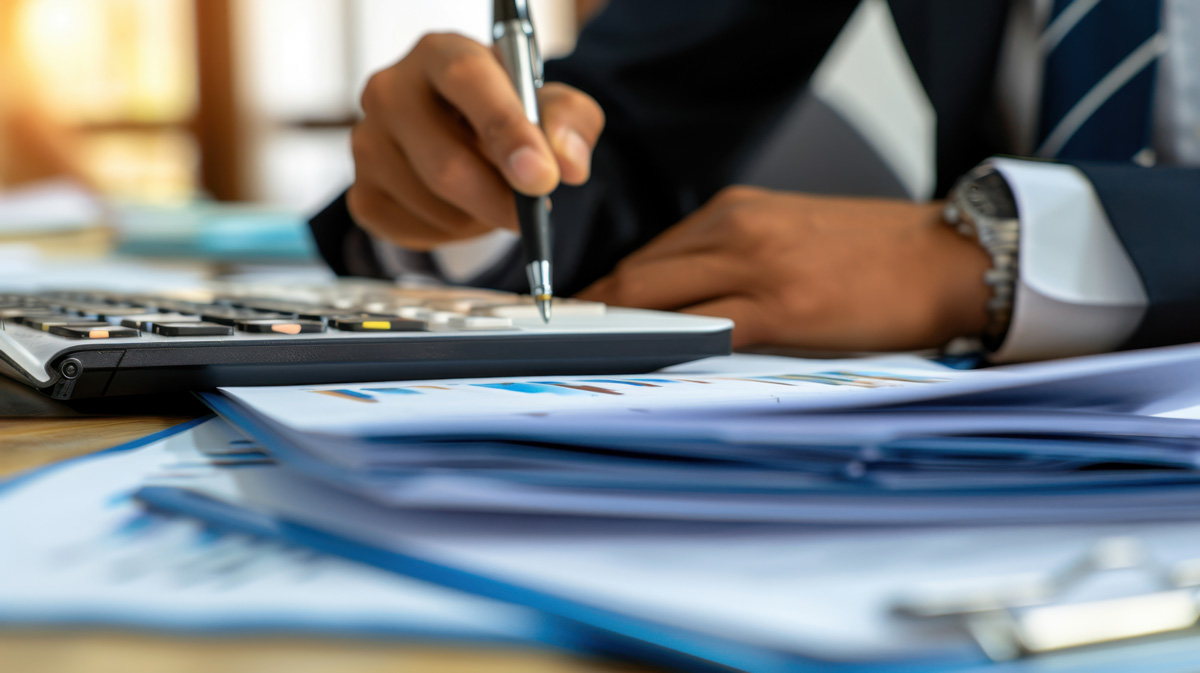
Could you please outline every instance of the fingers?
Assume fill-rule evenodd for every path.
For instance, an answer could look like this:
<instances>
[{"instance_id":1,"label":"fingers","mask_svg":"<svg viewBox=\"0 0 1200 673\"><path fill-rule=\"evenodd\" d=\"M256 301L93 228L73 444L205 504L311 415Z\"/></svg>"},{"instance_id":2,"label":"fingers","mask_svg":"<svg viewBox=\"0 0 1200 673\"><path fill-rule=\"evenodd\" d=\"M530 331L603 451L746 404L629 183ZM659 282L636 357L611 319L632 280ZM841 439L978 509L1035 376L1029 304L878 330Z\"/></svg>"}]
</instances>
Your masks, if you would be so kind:
<instances>
[{"instance_id":1,"label":"fingers","mask_svg":"<svg viewBox=\"0 0 1200 673\"><path fill-rule=\"evenodd\" d=\"M362 167L370 166L370 170L359 170L359 183L382 191L412 217L404 221L384 220L368 223L376 233L400 245L415 232L409 229L427 229L431 232L443 232L443 240L459 240L489 233L493 229L435 194L421 181L399 147L394 144L388 136L369 122L363 122L356 126L352 134L352 143L357 166ZM514 216L510 226L516 227Z\"/></svg>"},{"instance_id":2,"label":"fingers","mask_svg":"<svg viewBox=\"0 0 1200 673\"><path fill-rule=\"evenodd\" d=\"M459 35L434 35L424 38L403 61L372 76L361 98L365 117L353 135L356 174L354 215L363 225L394 241L419 241L430 246L437 231L442 231L441 243L476 236L498 227L518 229L512 190L532 195L549 194L564 176L572 184L581 184L590 174L591 154L604 125L604 115L593 99L565 85L549 85L539 95L555 134L553 140L529 119L502 65L488 48Z\"/></svg>"},{"instance_id":3,"label":"fingers","mask_svg":"<svg viewBox=\"0 0 1200 673\"><path fill-rule=\"evenodd\" d=\"M514 188L530 196L546 195L556 187L560 179L557 160L541 130L529 120L519 97L502 65L488 48L467 38L456 35L431 35L421 41L429 46L420 52L423 57L418 64L426 79L437 93L464 117L478 138L481 151Z\"/></svg>"},{"instance_id":4,"label":"fingers","mask_svg":"<svg viewBox=\"0 0 1200 673\"><path fill-rule=\"evenodd\" d=\"M493 167L472 147L470 139L422 82L416 81L399 87L394 102L382 111L367 110L368 119L385 127L389 136L393 137L422 183L433 193L491 227L505 226L513 220L511 189Z\"/></svg>"},{"instance_id":5,"label":"fingers","mask_svg":"<svg viewBox=\"0 0 1200 673\"><path fill-rule=\"evenodd\" d=\"M738 186L724 189L703 206L629 256L629 262L646 262L656 259L715 251L738 252L743 251L757 243L761 233L760 228L764 221L765 201L773 197L773 193L759 188Z\"/></svg>"},{"instance_id":6,"label":"fingers","mask_svg":"<svg viewBox=\"0 0 1200 673\"><path fill-rule=\"evenodd\" d=\"M592 285L578 296L583 299L620 306L660 310L673 310L744 291L751 280L749 271L734 258L721 253L707 253L650 260L644 263L629 261L622 263L614 273Z\"/></svg>"},{"instance_id":7,"label":"fingers","mask_svg":"<svg viewBox=\"0 0 1200 673\"><path fill-rule=\"evenodd\" d=\"M575 186L585 184L590 177L592 153L605 125L605 116L599 105L593 98L574 88L560 83L548 83L539 93L539 103L543 128L556 156L563 182Z\"/></svg>"},{"instance_id":8,"label":"fingers","mask_svg":"<svg viewBox=\"0 0 1200 673\"><path fill-rule=\"evenodd\" d=\"M683 310L684 313L732 319L735 325L732 337L732 347L736 349L755 345L773 343L771 329L772 317L758 302L747 296L731 296L700 304Z\"/></svg>"}]
</instances>

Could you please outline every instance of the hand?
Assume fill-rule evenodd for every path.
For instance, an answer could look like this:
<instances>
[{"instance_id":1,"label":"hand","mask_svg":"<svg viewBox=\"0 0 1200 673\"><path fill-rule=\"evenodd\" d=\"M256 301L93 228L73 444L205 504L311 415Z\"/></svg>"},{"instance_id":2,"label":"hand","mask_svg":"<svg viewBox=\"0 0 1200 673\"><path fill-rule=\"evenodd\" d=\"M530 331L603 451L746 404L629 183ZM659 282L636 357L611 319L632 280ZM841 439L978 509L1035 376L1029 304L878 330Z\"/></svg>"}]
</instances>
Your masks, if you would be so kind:
<instances>
[{"instance_id":1,"label":"hand","mask_svg":"<svg viewBox=\"0 0 1200 673\"><path fill-rule=\"evenodd\" d=\"M606 120L598 104L583 92L562 84L548 83L539 93L542 129L528 121L518 96L502 66L490 49L460 35L426 35L405 59L370 78L361 100L366 117L353 129L352 144L357 177L347 196L348 207L357 224L372 234L413 250L428 250L444 243L474 237L499 228L518 229L512 188L532 196L548 194L561 182L578 186L589 178L592 152Z\"/></svg>"},{"instance_id":2,"label":"hand","mask_svg":"<svg viewBox=\"0 0 1200 673\"><path fill-rule=\"evenodd\" d=\"M986 304L991 294L982 277L992 262L979 245L942 223L941 205L882 200L825 198L739 187L725 190L705 206L621 262L614 272L581 293L579 297L621 306L670 310L734 319L734 346L767 345L810 349L852 351L906 350L940 346L958 336L981 334L986 322Z\"/></svg>"}]
</instances>

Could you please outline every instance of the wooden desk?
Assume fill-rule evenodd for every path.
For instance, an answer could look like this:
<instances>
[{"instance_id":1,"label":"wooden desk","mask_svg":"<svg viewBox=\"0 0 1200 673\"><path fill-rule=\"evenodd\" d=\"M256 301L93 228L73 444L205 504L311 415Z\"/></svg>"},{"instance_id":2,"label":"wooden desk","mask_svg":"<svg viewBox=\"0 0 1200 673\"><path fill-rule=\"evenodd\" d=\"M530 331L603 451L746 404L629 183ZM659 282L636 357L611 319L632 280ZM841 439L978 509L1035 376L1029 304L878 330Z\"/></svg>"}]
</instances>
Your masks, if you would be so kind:
<instances>
[{"instance_id":1,"label":"wooden desk","mask_svg":"<svg viewBox=\"0 0 1200 673\"><path fill-rule=\"evenodd\" d=\"M0 629L0 671L27 673L316 673L327 671L341 673L376 673L400 671L412 673L610 673L650 670L619 663L591 660L552 651L438 646L303 637L291 638L189 638L125 632L67 631L33 631ZM191 419L184 417L132 417L114 418L0 419L0 477L118 445Z\"/></svg>"}]
</instances>

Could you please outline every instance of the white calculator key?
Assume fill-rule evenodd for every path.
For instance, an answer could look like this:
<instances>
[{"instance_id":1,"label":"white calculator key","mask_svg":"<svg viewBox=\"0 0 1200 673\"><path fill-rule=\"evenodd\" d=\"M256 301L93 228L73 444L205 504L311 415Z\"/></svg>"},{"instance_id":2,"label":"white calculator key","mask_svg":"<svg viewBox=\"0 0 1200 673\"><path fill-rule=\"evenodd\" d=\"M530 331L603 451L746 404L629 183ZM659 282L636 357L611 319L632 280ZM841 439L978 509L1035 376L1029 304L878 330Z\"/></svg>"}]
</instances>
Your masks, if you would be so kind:
<instances>
[{"instance_id":1,"label":"white calculator key","mask_svg":"<svg viewBox=\"0 0 1200 673\"><path fill-rule=\"evenodd\" d=\"M436 311L444 311L458 313L467 313L477 306L495 304L496 298L466 297L463 298L433 299L425 302L425 307Z\"/></svg>"},{"instance_id":2,"label":"white calculator key","mask_svg":"<svg viewBox=\"0 0 1200 673\"><path fill-rule=\"evenodd\" d=\"M471 315L500 317L514 319L540 318L540 313L531 297L528 302L513 304L497 304L489 306L479 306L471 310ZM603 316L606 312L606 305L602 303L577 300L553 300L552 309L554 317L586 317Z\"/></svg>"},{"instance_id":3,"label":"white calculator key","mask_svg":"<svg viewBox=\"0 0 1200 673\"><path fill-rule=\"evenodd\" d=\"M485 316L456 316L448 319L447 326L453 329L462 330L484 330L507 329L512 327L512 320L508 318Z\"/></svg>"},{"instance_id":4,"label":"white calculator key","mask_svg":"<svg viewBox=\"0 0 1200 673\"><path fill-rule=\"evenodd\" d=\"M432 310L419 306L406 306L404 307L393 307L390 312L399 317L416 320L429 320L434 313Z\"/></svg>"},{"instance_id":5,"label":"white calculator key","mask_svg":"<svg viewBox=\"0 0 1200 673\"><path fill-rule=\"evenodd\" d=\"M446 311L430 311L423 319L430 323L432 325L445 325L455 318L464 317L461 313Z\"/></svg>"}]
</instances>

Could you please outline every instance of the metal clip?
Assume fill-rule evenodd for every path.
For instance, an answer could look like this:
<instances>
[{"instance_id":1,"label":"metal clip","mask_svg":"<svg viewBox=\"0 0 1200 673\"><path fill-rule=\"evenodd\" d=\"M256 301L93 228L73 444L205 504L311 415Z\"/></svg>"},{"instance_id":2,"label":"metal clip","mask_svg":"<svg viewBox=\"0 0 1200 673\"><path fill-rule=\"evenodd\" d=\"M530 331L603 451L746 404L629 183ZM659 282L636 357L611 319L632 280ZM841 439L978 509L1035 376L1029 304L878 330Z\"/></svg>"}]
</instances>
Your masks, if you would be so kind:
<instances>
[{"instance_id":1,"label":"metal clip","mask_svg":"<svg viewBox=\"0 0 1200 673\"><path fill-rule=\"evenodd\" d=\"M1077 560L1056 571L997 580L979 580L973 588L944 591L928 588L893 601L894 612L913 619L957 619L990 659L1000 661L1080 647L1185 631L1198 625L1200 613L1200 559L1181 562L1167 569L1153 560L1141 542L1133 538L1110 538L1102 540ZM1089 601L1067 602L1064 595L1092 580L1121 571L1139 571L1150 588L1147 592Z\"/></svg>"}]
</instances>

